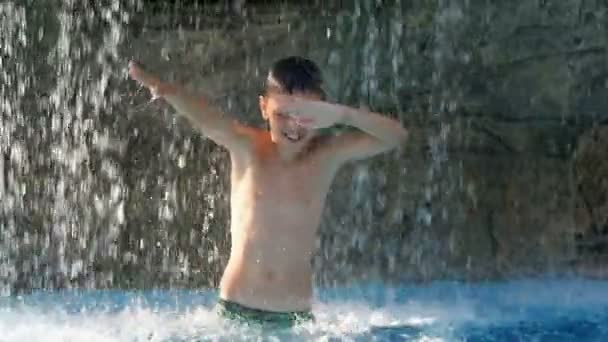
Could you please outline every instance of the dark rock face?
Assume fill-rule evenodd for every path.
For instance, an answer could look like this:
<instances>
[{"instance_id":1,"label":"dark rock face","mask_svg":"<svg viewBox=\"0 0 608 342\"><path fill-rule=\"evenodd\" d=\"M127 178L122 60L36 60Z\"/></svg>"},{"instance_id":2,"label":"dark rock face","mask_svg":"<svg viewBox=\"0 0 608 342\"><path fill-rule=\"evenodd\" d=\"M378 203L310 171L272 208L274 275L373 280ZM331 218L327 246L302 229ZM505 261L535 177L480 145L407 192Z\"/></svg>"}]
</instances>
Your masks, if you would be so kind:
<instances>
[{"instance_id":1,"label":"dark rock face","mask_svg":"<svg viewBox=\"0 0 608 342\"><path fill-rule=\"evenodd\" d=\"M591 129L581 136L574 160L574 169L577 192L576 222L579 232L576 237L576 242L578 253L583 256L578 262L580 267L587 273L594 276L605 276L608 272L605 265L608 258L608 147L608 126L600 126Z\"/></svg>"},{"instance_id":2,"label":"dark rock face","mask_svg":"<svg viewBox=\"0 0 608 342\"><path fill-rule=\"evenodd\" d=\"M229 250L229 161L225 152L188 126L163 104L154 102L125 77L126 62L133 57L167 78L204 93L240 120L261 126L256 100L269 65L280 56L299 54L315 59L325 72L326 88L332 100L355 106L363 105L399 118L410 130L411 140L400 150L343 168L330 192L315 258L316 282L321 285L377 278L393 281L445 279L478 279L569 272L602 275L608 217L606 166L608 107L607 25L608 7L596 1L382 1L325 2L321 5L241 1L227 7L220 3L204 6L195 1L181 3L124 1L119 6L56 1L44 7L32 0L0 4L0 14L12 19L0 21L1 88L0 163L0 292L43 287L93 286L97 287L216 286Z\"/></svg>"}]
</instances>

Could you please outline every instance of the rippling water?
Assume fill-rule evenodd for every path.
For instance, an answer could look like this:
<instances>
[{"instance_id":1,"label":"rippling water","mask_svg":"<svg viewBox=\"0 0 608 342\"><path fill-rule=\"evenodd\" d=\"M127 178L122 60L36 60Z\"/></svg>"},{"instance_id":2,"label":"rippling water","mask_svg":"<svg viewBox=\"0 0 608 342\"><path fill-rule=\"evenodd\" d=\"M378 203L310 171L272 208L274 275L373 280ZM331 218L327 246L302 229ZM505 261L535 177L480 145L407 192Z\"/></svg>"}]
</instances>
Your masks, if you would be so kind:
<instances>
[{"instance_id":1,"label":"rippling water","mask_svg":"<svg viewBox=\"0 0 608 342\"><path fill-rule=\"evenodd\" d=\"M526 280L512 282L480 284L442 283L388 287L372 284L346 288L318 289L313 310L317 318L316 323L304 325L289 331L263 331L229 324L218 319L212 309L217 295L215 291L163 290L146 292L102 291L81 291L41 292L19 297L7 297L0 300L0 341L180 341L249 340L261 337L271 340L360 341L397 341L402 340L425 341L600 341L608 339L608 282L581 280Z\"/></svg>"}]
</instances>

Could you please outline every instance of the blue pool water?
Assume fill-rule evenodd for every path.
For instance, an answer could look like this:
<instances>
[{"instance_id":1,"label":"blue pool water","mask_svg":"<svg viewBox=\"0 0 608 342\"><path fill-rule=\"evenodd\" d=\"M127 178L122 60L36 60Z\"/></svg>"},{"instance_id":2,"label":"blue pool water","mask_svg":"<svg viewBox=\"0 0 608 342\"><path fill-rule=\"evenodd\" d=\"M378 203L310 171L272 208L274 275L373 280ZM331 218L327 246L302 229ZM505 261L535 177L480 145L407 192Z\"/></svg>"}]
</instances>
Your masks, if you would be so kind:
<instances>
[{"instance_id":1,"label":"blue pool water","mask_svg":"<svg viewBox=\"0 0 608 342\"><path fill-rule=\"evenodd\" d=\"M475 284L439 282L430 284L393 287L370 284L354 287L317 290L314 308L317 322L301 326L289 331L263 331L229 324L218 319L211 310L218 295L215 291L199 291L171 290L140 292L109 291L80 291L38 292L24 296L0 298L0 341L202 341L230 341L249 340L304 341L583 341L608 341L608 281L570 280L525 280L508 282Z\"/></svg>"}]
</instances>

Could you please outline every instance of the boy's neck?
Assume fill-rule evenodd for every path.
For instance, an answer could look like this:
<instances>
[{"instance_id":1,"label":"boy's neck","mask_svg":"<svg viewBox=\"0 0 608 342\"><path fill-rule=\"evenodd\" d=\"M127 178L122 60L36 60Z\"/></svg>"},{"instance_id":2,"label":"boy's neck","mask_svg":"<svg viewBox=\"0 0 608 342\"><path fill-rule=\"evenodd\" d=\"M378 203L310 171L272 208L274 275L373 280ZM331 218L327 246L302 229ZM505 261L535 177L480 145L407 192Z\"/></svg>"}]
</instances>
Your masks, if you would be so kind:
<instances>
[{"instance_id":1,"label":"boy's neck","mask_svg":"<svg viewBox=\"0 0 608 342\"><path fill-rule=\"evenodd\" d=\"M279 157L279 159L283 162L290 162L296 159L300 153L301 151L290 146L275 144L277 153Z\"/></svg>"},{"instance_id":2,"label":"boy's neck","mask_svg":"<svg viewBox=\"0 0 608 342\"><path fill-rule=\"evenodd\" d=\"M302 154L306 148L306 146L298 146L286 144L279 144L273 142L275 152L279 160L283 163L287 163L292 162L299 158Z\"/></svg>"}]
</instances>

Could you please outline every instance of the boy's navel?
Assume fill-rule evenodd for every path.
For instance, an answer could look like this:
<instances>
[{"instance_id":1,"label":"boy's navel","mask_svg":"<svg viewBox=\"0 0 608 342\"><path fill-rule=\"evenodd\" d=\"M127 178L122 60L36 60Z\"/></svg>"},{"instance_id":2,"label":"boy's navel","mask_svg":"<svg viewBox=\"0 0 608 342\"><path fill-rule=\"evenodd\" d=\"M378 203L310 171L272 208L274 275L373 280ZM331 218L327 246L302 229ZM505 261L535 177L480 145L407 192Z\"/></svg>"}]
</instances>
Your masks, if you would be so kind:
<instances>
[{"instance_id":1,"label":"boy's navel","mask_svg":"<svg viewBox=\"0 0 608 342\"><path fill-rule=\"evenodd\" d=\"M268 272L265 272L265 278L269 281L273 281L275 279L275 275L274 272L270 271L266 271Z\"/></svg>"}]
</instances>

